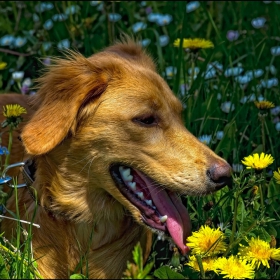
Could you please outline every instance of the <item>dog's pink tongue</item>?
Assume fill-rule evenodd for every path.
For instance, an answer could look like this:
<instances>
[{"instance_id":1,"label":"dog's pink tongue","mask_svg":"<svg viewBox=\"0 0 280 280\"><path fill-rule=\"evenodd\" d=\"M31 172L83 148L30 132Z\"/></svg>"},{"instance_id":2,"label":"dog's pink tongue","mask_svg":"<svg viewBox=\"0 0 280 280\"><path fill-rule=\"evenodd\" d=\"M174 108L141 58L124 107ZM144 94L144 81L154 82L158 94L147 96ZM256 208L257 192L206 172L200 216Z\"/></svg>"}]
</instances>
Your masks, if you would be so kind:
<instances>
[{"instance_id":1,"label":"dog's pink tongue","mask_svg":"<svg viewBox=\"0 0 280 280\"><path fill-rule=\"evenodd\" d=\"M186 239L190 234L191 229L190 228L190 219L186 208L182 203L181 199L174 193L167 194L165 190L161 189L157 186L147 178L138 172L137 172L145 182L151 194L153 202L156 207L161 215L162 216L167 215L168 217L166 223L168 231L174 242L178 246L184 256L190 249L185 245Z\"/></svg>"}]
</instances>

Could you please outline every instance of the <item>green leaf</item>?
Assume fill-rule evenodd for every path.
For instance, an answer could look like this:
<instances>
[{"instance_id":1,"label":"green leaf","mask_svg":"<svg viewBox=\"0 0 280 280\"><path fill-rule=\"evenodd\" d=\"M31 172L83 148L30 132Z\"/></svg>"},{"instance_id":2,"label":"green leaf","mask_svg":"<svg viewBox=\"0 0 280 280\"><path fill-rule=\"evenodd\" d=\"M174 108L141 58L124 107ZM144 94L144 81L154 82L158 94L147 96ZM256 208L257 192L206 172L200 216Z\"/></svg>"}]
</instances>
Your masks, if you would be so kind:
<instances>
[{"instance_id":1,"label":"green leaf","mask_svg":"<svg viewBox=\"0 0 280 280\"><path fill-rule=\"evenodd\" d=\"M246 212L244 203L242 199L240 197L238 201L237 214L237 220L241 222L241 223L243 222L245 217L246 217Z\"/></svg>"},{"instance_id":2,"label":"green leaf","mask_svg":"<svg viewBox=\"0 0 280 280\"><path fill-rule=\"evenodd\" d=\"M87 279L84 275L80 274L74 274L70 276L70 279Z\"/></svg>"},{"instance_id":3,"label":"green leaf","mask_svg":"<svg viewBox=\"0 0 280 280\"><path fill-rule=\"evenodd\" d=\"M5 262L3 257L0 253L0 279L8 279L10 278L7 270L6 269Z\"/></svg>"},{"instance_id":4,"label":"green leaf","mask_svg":"<svg viewBox=\"0 0 280 280\"><path fill-rule=\"evenodd\" d=\"M140 244L139 241L135 247L134 246L133 255L133 259L135 263L139 268L141 271L143 268L143 264L142 249Z\"/></svg>"},{"instance_id":5,"label":"green leaf","mask_svg":"<svg viewBox=\"0 0 280 280\"><path fill-rule=\"evenodd\" d=\"M154 276L155 276L160 279L185 279L185 277L181 274L172 270L172 269L167 266L162 266L154 271Z\"/></svg>"}]
</instances>

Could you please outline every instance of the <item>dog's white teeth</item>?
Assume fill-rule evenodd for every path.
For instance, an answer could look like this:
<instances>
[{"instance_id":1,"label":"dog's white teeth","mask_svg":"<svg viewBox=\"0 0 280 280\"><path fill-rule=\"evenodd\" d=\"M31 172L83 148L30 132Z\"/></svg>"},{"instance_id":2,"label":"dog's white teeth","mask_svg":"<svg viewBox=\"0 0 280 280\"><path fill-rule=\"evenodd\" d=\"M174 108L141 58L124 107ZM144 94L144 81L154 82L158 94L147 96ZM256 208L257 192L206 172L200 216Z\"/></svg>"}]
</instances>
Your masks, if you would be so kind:
<instances>
[{"instance_id":1,"label":"dog's white teeth","mask_svg":"<svg viewBox=\"0 0 280 280\"><path fill-rule=\"evenodd\" d=\"M122 166L120 166L119 169L121 175L123 180L129 182L131 182L133 180L133 176L131 174L130 176L131 169L129 168L125 168Z\"/></svg>"},{"instance_id":2,"label":"dog's white teeth","mask_svg":"<svg viewBox=\"0 0 280 280\"><path fill-rule=\"evenodd\" d=\"M169 216L165 215L161 217L160 216L160 220L162 223L167 222L165 221L169 218L167 217Z\"/></svg>"},{"instance_id":3,"label":"dog's white teeth","mask_svg":"<svg viewBox=\"0 0 280 280\"><path fill-rule=\"evenodd\" d=\"M132 182L133 178L133 176L132 175L128 175L125 179L126 181L131 182Z\"/></svg>"},{"instance_id":4,"label":"dog's white teeth","mask_svg":"<svg viewBox=\"0 0 280 280\"><path fill-rule=\"evenodd\" d=\"M136 190L136 182L129 182L127 183L130 188L134 191Z\"/></svg>"},{"instance_id":5,"label":"dog's white teeth","mask_svg":"<svg viewBox=\"0 0 280 280\"><path fill-rule=\"evenodd\" d=\"M125 177L129 176L130 174L130 168L126 168L128 169L124 169L122 173Z\"/></svg>"},{"instance_id":6,"label":"dog's white teeth","mask_svg":"<svg viewBox=\"0 0 280 280\"><path fill-rule=\"evenodd\" d=\"M140 199L144 200L144 197L143 192L137 192L136 194Z\"/></svg>"},{"instance_id":7,"label":"dog's white teeth","mask_svg":"<svg viewBox=\"0 0 280 280\"><path fill-rule=\"evenodd\" d=\"M145 200L146 204L150 206L153 206L152 201L153 200Z\"/></svg>"}]
</instances>

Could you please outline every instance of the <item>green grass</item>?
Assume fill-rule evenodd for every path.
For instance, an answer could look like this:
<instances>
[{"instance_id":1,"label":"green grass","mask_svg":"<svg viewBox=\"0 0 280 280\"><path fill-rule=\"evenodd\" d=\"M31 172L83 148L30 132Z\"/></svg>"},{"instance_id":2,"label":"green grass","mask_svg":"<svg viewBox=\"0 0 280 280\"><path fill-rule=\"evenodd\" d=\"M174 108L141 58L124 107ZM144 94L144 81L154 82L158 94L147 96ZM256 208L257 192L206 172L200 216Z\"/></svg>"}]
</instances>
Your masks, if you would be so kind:
<instances>
[{"instance_id":1,"label":"green grass","mask_svg":"<svg viewBox=\"0 0 280 280\"><path fill-rule=\"evenodd\" d=\"M27 1L23 2L2 2L0 4L0 38L7 34L26 38L26 42L22 47L0 46L0 62L6 62L7 66L0 71L0 93L12 91L21 93L22 81L13 81L12 73L16 71L24 71L24 78L37 78L43 65L38 61L50 56L63 56L56 44L64 39L69 39L70 47L78 50L87 57L114 42L124 32L141 40L148 38L152 41L146 48L156 60L159 72L166 80L176 95L182 100L185 109L182 115L186 126L195 136L212 135L212 141L208 144L210 148L223 157L231 164L240 164L244 157L256 152L264 152L273 156L275 160L260 176L247 171L235 174L234 185L232 189L225 188L215 194L204 197L188 197L184 198L192 219L193 230L197 230L206 223L215 229L219 223L229 226L224 231L230 243L230 253L236 255L239 242L244 243L244 237L258 236L267 242L271 242L271 236L275 237L277 249L280 241L280 202L280 187L272 178L273 173L280 165L280 149L279 132L276 128L276 123L280 121L280 113L273 115L268 109L262 123L258 115L259 111L252 101L241 103L241 99L255 94L279 106L280 97L278 84L270 88L259 87L261 81L279 77L280 56L272 56L270 48L279 45L280 17L280 5L275 2L268 3L243 1L238 2L228 1L217 1L200 2L200 7L190 13L186 13L186 1L160 2L147 1L144 3L131 1L103 2L103 8L99 10L100 4L92 7L91 2L64 1L60 2L52 2L53 8L42 13L36 12L35 8L40 2ZM19 224L18 236L13 246L1 237L1 248L0 271L7 271L9 278L35 277L35 273L30 246L32 226L23 247L19 242L19 235L23 233ZM188 91L184 93L180 90L182 84L189 84L191 63L190 54L181 48L173 47L173 41L178 38L204 38L210 40L215 44L213 49L200 50L195 65L201 69ZM169 253L167 242L155 241L151 260L155 261L150 272L151 276L162 264L168 265L172 270L190 278L196 278L200 275L184 264L186 260L176 263L176 254ZM224 72L226 68L240 66L244 69L242 75L248 70L261 69L265 72L261 77L253 78L244 88L232 77L225 77ZM77 5L79 9L76 13L69 15L65 21L53 21L53 27L47 31L42 25L55 14L63 13L72 5ZM256 278L261 277L276 279L280 276L279 262L271 261L270 268L262 267L256 272ZM170 14L173 18L169 24L162 26L148 20L146 9L152 9L153 13ZM205 80L202 75L208 64L216 61L224 67L214 78ZM267 20L262 28L253 28L251 21L259 17L263 17ZM139 21L145 22L148 27L134 34L131 26ZM177 73L170 79L163 74L167 66L177 67ZM221 110L222 103L229 101L235 106L233 111L226 113ZM227 38L228 30L238 30L239 38L231 42ZM111 22L108 16L111 12L121 14L122 19L116 22ZM159 39L161 35L169 35L169 43L165 46L160 46ZM220 140L216 140L216 131L224 131L224 137ZM52 43L52 47L46 51L42 44L47 41ZM260 188L257 195L252 195L252 188L256 185ZM168 271L155 273L156 278L164 277ZM272 65L276 67L277 73L266 70ZM212 272L206 272L206 276L213 278L218 277ZM20 255L13 252L14 245L21 251ZM209 210L206 206L210 202L214 204ZM33 19L35 12L38 18L36 23Z\"/></svg>"}]
</instances>

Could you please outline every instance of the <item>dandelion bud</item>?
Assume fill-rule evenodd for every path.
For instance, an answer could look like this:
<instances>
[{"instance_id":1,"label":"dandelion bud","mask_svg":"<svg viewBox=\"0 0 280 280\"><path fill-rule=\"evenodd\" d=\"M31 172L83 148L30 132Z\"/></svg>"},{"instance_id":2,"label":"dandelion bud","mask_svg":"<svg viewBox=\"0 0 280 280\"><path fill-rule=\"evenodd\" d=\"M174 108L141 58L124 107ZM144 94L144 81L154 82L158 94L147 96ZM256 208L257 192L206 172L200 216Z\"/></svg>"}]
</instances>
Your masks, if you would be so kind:
<instances>
[{"instance_id":1,"label":"dandelion bud","mask_svg":"<svg viewBox=\"0 0 280 280\"><path fill-rule=\"evenodd\" d=\"M256 180L256 178L254 174L253 177L252 175L248 181L249 186L250 185L254 185Z\"/></svg>"},{"instance_id":2,"label":"dandelion bud","mask_svg":"<svg viewBox=\"0 0 280 280\"><path fill-rule=\"evenodd\" d=\"M173 267L178 267L180 264L180 254L178 250L178 248L174 247L173 249L173 253L170 263Z\"/></svg>"},{"instance_id":3,"label":"dandelion bud","mask_svg":"<svg viewBox=\"0 0 280 280\"><path fill-rule=\"evenodd\" d=\"M208 211L213 207L214 203L213 201L210 201L206 203L203 207L204 211Z\"/></svg>"},{"instance_id":4,"label":"dandelion bud","mask_svg":"<svg viewBox=\"0 0 280 280\"><path fill-rule=\"evenodd\" d=\"M276 239L274 235L271 235L270 247L272 248L276 248Z\"/></svg>"},{"instance_id":5,"label":"dandelion bud","mask_svg":"<svg viewBox=\"0 0 280 280\"><path fill-rule=\"evenodd\" d=\"M209 216L205 222L206 227L207 226L211 226L212 222L212 218L210 217Z\"/></svg>"}]
</instances>

